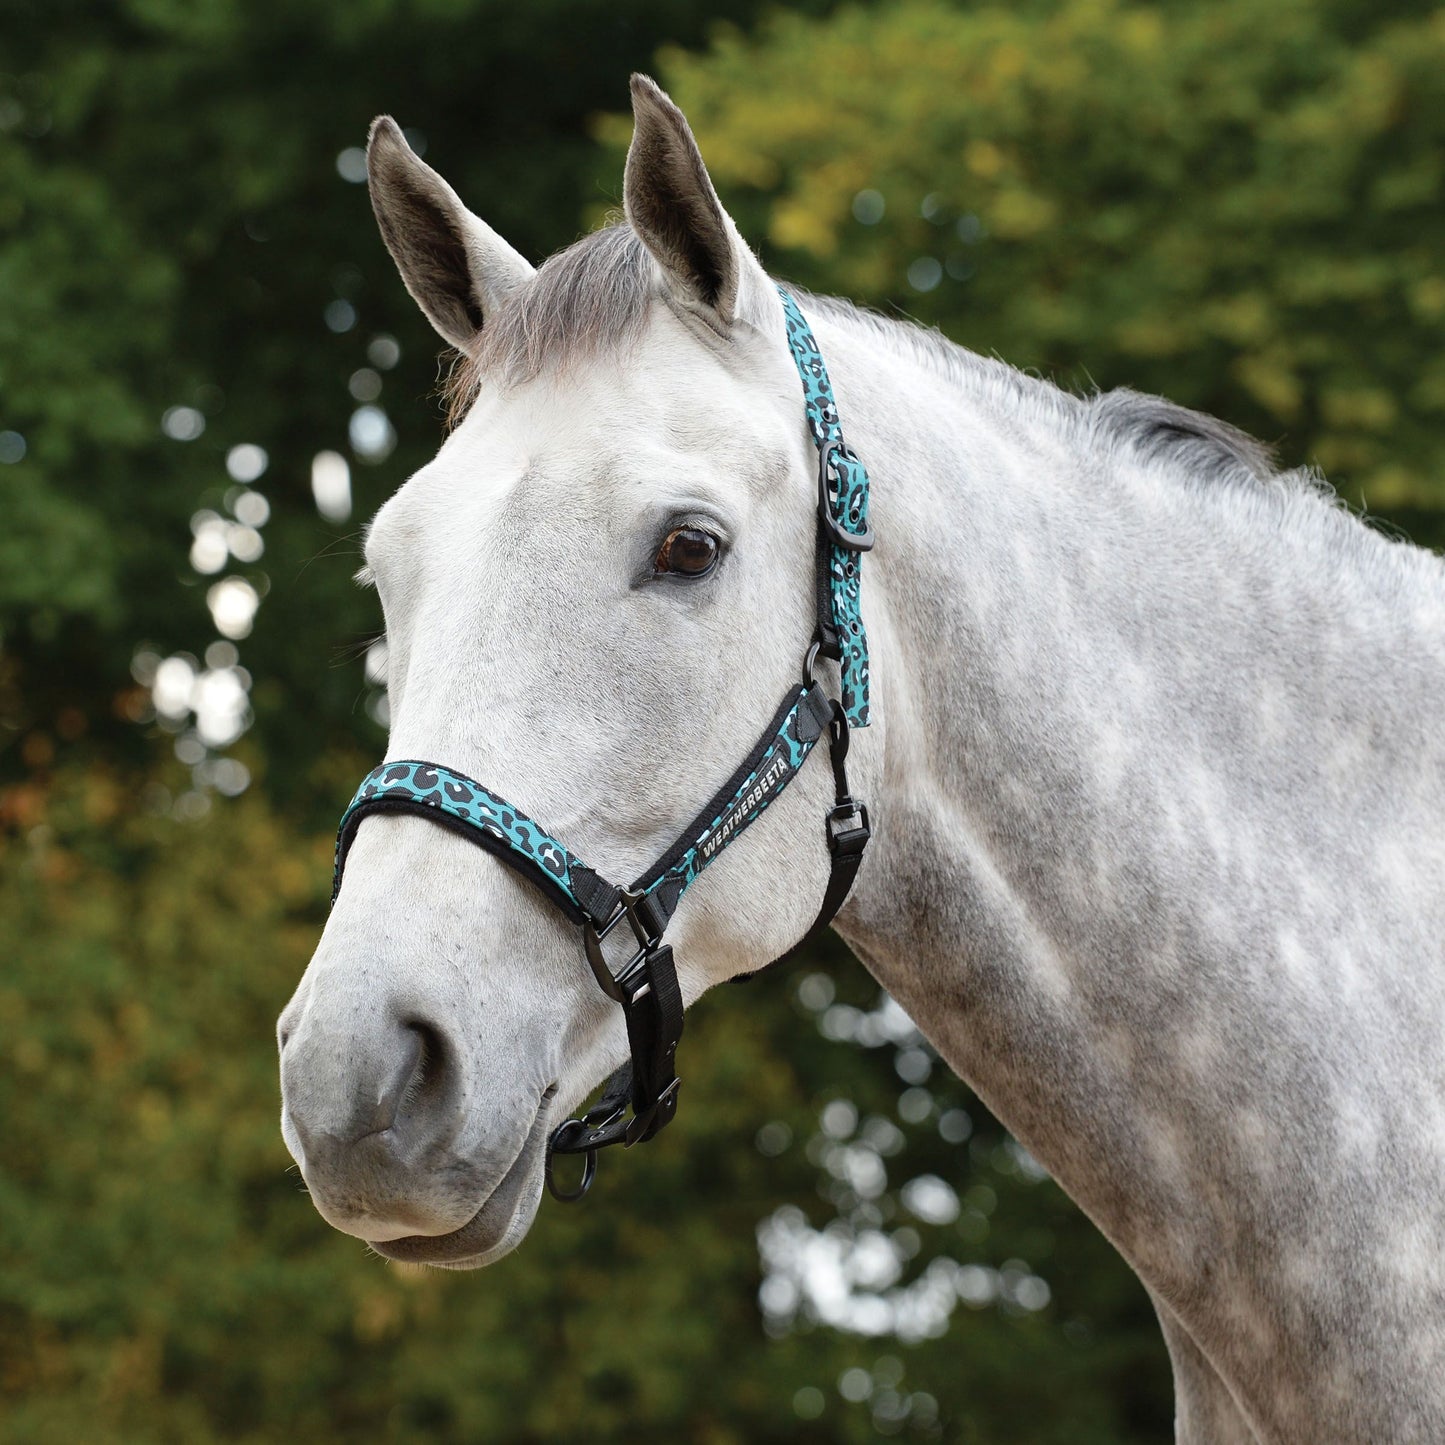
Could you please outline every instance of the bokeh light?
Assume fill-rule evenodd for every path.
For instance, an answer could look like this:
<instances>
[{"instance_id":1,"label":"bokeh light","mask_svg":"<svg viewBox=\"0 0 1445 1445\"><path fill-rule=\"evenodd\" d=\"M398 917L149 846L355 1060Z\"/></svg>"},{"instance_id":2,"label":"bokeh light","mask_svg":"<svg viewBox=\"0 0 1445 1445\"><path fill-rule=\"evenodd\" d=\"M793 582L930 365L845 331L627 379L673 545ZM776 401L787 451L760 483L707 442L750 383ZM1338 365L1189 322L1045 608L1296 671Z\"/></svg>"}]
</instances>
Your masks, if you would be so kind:
<instances>
[{"instance_id":1,"label":"bokeh light","mask_svg":"<svg viewBox=\"0 0 1445 1445\"><path fill-rule=\"evenodd\" d=\"M936 257L922 256L915 259L908 267L907 278L910 286L915 290L921 292L931 291L939 285L943 276L943 267Z\"/></svg>"},{"instance_id":2,"label":"bokeh light","mask_svg":"<svg viewBox=\"0 0 1445 1445\"><path fill-rule=\"evenodd\" d=\"M254 483L266 472L269 462L268 454L262 447L247 442L229 448L225 463L227 472L234 481L244 484Z\"/></svg>"},{"instance_id":3,"label":"bokeh light","mask_svg":"<svg viewBox=\"0 0 1445 1445\"><path fill-rule=\"evenodd\" d=\"M165 435L174 440L181 441L194 441L205 432L206 422L204 415L196 408L188 406L173 406L165 411L161 419L161 428Z\"/></svg>"},{"instance_id":4,"label":"bokeh light","mask_svg":"<svg viewBox=\"0 0 1445 1445\"><path fill-rule=\"evenodd\" d=\"M883 219L886 209L885 199L879 191L870 188L858 191L852 202L852 213L858 222L865 225L876 225Z\"/></svg>"},{"instance_id":5,"label":"bokeh light","mask_svg":"<svg viewBox=\"0 0 1445 1445\"><path fill-rule=\"evenodd\" d=\"M353 372L348 382L348 390L355 401L366 403L375 401L382 393L382 378L373 367L364 367Z\"/></svg>"},{"instance_id":6,"label":"bokeh light","mask_svg":"<svg viewBox=\"0 0 1445 1445\"><path fill-rule=\"evenodd\" d=\"M340 523L349 519L352 507L350 468L345 456L331 450L324 450L314 455L311 470L311 490L317 511L325 520Z\"/></svg>"},{"instance_id":7,"label":"bokeh light","mask_svg":"<svg viewBox=\"0 0 1445 1445\"><path fill-rule=\"evenodd\" d=\"M353 146L344 149L338 153L335 163L338 175L344 180L353 184L364 184L367 179L367 168L366 153L364 148Z\"/></svg>"},{"instance_id":8,"label":"bokeh light","mask_svg":"<svg viewBox=\"0 0 1445 1445\"><path fill-rule=\"evenodd\" d=\"M238 521L252 528L260 528L270 519L270 503L262 493L246 488L227 500Z\"/></svg>"},{"instance_id":9,"label":"bokeh light","mask_svg":"<svg viewBox=\"0 0 1445 1445\"><path fill-rule=\"evenodd\" d=\"M364 405L357 408L351 415L348 429L350 442L354 451L362 460L373 463L384 460L396 446L396 435L388 417L382 409L374 405Z\"/></svg>"},{"instance_id":10,"label":"bokeh light","mask_svg":"<svg viewBox=\"0 0 1445 1445\"><path fill-rule=\"evenodd\" d=\"M207 593L207 603L210 609L214 626L224 637L235 640L242 639L250 634L260 598L256 590L248 580L237 576L230 576L210 588Z\"/></svg>"},{"instance_id":11,"label":"bokeh light","mask_svg":"<svg viewBox=\"0 0 1445 1445\"><path fill-rule=\"evenodd\" d=\"M392 370L399 362L401 355L401 348L395 338L383 333L375 336L368 345L367 358L372 367L380 371Z\"/></svg>"}]
</instances>

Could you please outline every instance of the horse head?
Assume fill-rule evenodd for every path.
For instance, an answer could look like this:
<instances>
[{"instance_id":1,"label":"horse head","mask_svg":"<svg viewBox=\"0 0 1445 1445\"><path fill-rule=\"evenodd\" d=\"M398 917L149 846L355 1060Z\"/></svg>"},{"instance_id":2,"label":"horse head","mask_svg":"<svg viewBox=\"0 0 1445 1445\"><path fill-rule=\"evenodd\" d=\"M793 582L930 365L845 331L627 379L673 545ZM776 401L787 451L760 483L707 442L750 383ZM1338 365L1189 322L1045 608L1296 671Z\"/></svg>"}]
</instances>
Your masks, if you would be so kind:
<instances>
[{"instance_id":1,"label":"horse head","mask_svg":"<svg viewBox=\"0 0 1445 1445\"><path fill-rule=\"evenodd\" d=\"M366 570L386 613L391 721L388 760L437 759L520 810L546 850L555 838L614 880L634 877L729 776L796 680L817 613L817 452L807 427L780 295L721 207L684 116L650 80L633 81L635 130L625 170L625 220L584 239L535 270L413 153L390 118L375 122L368 153L371 194L382 234L414 299L459 357L462 416L435 457L383 506L366 532ZM542 1194L548 1135L628 1053L622 1015L583 962L577 926L538 889L454 832L411 814L384 813L355 828L333 910L312 961L279 1022L284 1137L324 1218L390 1257L472 1268L505 1255L528 1230ZM718 981L762 967L807 933L830 875L820 818L833 798L827 769L818 764L766 807L746 847L729 849L681 904L669 930L684 1004Z\"/></svg>"}]
</instances>

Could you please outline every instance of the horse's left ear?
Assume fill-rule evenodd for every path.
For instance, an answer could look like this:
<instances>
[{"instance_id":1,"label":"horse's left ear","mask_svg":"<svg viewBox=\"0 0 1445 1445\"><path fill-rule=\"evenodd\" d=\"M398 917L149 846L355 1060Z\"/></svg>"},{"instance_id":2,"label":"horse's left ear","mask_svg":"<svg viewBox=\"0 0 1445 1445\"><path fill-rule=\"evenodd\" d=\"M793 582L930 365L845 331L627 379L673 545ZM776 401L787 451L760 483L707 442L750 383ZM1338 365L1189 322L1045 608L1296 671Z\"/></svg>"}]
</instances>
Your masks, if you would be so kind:
<instances>
[{"instance_id":1,"label":"horse's left ear","mask_svg":"<svg viewBox=\"0 0 1445 1445\"><path fill-rule=\"evenodd\" d=\"M624 185L625 213L630 224L663 269L669 283L685 300L700 304L727 325L749 312L755 296L773 293L768 277L721 205L684 114L652 79L636 73L631 80L635 127L626 162Z\"/></svg>"}]
</instances>

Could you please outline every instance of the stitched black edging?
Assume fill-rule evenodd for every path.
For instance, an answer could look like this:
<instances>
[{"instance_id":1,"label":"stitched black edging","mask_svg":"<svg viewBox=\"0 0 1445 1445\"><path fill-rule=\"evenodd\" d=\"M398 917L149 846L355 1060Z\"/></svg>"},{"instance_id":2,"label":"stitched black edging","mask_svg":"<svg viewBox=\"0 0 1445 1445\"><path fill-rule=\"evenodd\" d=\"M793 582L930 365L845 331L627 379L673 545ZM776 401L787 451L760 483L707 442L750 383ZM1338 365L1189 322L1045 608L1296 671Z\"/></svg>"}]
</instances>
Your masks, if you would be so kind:
<instances>
[{"instance_id":1,"label":"stitched black edging","mask_svg":"<svg viewBox=\"0 0 1445 1445\"><path fill-rule=\"evenodd\" d=\"M446 812L439 806L404 797L381 794L357 804L345 818L338 840L336 867L336 889L338 893L345 859L360 821L372 813L390 812L415 815L445 827L491 854L546 893L575 923L588 922L586 913L567 893L558 879L532 860L515 851L504 838Z\"/></svg>"},{"instance_id":2,"label":"stitched black edging","mask_svg":"<svg viewBox=\"0 0 1445 1445\"><path fill-rule=\"evenodd\" d=\"M767 751L777 740L788 715L797 707L806 692L801 685L794 685L746 758L679 835L664 855L631 885L631 892L643 892L650 888L679 862L724 808L751 773L755 771Z\"/></svg>"}]
</instances>

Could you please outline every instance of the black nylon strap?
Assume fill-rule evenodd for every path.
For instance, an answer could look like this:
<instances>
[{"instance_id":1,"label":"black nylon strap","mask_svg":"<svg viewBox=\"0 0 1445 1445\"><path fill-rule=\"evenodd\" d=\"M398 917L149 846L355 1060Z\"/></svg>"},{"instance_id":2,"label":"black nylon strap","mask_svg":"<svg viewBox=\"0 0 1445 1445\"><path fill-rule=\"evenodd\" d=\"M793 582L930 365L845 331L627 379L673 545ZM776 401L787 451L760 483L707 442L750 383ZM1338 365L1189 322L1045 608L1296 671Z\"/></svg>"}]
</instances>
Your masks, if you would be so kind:
<instances>
[{"instance_id":1,"label":"black nylon strap","mask_svg":"<svg viewBox=\"0 0 1445 1445\"><path fill-rule=\"evenodd\" d=\"M802 937L767 967L790 961L806 946L827 929L847 899L855 882L871 832L866 805L851 796L846 773L849 730L841 704L836 704L830 755L835 783L835 805L825 819L830 859L830 872L818 913ZM730 982L740 983L756 977L755 971L735 976Z\"/></svg>"},{"instance_id":2,"label":"black nylon strap","mask_svg":"<svg viewBox=\"0 0 1445 1445\"><path fill-rule=\"evenodd\" d=\"M815 595L816 609L816 636L821 656L835 662L841 660L841 647L834 619L831 582L829 572L831 560L831 546L820 526L817 538L817 569Z\"/></svg>"},{"instance_id":3,"label":"black nylon strap","mask_svg":"<svg viewBox=\"0 0 1445 1445\"><path fill-rule=\"evenodd\" d=\"M866 845L871 835L866 807L860 802L849 800L848 804L838 807L828 818L829 840L831 859L830 876L818 914L809 929L795 949L812 940L829 926L848 897L860 867Z\"/></svg>"},{"instance_id":4,"label":"black nylon strap","mask_svg":"<svg viewBox=\"0 0 1445 1445\"><path fill-rule=\"evenodd\" d=\"M629 1145L651 1138L671 1121L676 1111L679 1085L675 1065L676 1049L684 1028L684 1008L671 948L665 944L651 952L643 962L649 990L628 1013L627 1021L632 1057L632 1102L634 1116L625 1136Z\"/></svg>"},{"instance_id":5,"label":"black nylon strap","mask_svg":"<svg viewBox=\"0 0 1445 1445\"><path fill-rule=\"evenodd\" d=\"M630 1063L622 1066L609 1077L603 1093L596 1102L587 1109L581 1117L583 1123L589 1126L599 1126L609 1122L626 1107L632 1092L632 1071Z\"/></svg>"},{"instance_id":6,"label":"black nylon strap","mask_svg":"<svg viewBox=\"0 0 1445 1445\"><path fill-rule=\"evenodd\" d=\"M575 867L572 871L572 885L575 893L591 921L597 924L605 923L615 912L621 897L621 890L615 885L609 883L592 869L583 867Z\"/></svg>"},{"instance_id":7,"label":"black nylon strap","mask_svg":"<svg viewBox=\"0 0 1445 1445\"><path fill-rule=\"evenodd\" d=\"M684 1027L683 1001L670 946L661 945L648 952L620 982L624 989L623 1007L632 1061L613 1074L602 1097L580 1118L562 1126L553 1137L550 1147L553 1153L589 1153L618 1141L630 1145L650 1139L671 1121L675 1113L680 1084L676 1074L675 1055ZM629 1100L633 1110L631 1119L624 1117Z\"/></svg>"}]
</instances>

